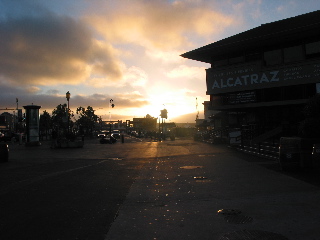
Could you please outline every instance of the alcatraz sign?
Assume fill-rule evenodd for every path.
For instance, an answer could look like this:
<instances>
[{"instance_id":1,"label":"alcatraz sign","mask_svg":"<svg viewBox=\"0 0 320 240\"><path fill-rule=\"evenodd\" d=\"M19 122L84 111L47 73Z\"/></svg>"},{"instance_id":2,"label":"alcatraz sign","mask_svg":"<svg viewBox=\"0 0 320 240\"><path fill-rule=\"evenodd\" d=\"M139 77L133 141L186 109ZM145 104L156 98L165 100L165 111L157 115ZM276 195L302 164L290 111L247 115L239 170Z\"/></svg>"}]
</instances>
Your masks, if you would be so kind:
<instances>
[{"instance_id":1,"label":"alcatraz sign","mask_svg":"<svg viewBox=\"0 0 320 240\"><path fill-rule=\"evenodd\" d=\"M224 93L228 92L249 90L273 87L279 86L283 86L295 84L299 84L303 79L303 83L311 82L319 80L320 72L320 64L311 64L303 66L302 65L270 70L263 71L259 71L256 66L250 67L245 67L233 70L215 71L212 69L207 69L207 94L213 94Z\"/></svg>"},{"instance_id":2,"label":"alcatraz sign","mask_svg":"<svg viewBox=\"0 0 320 240\"><path fill-rule=\"evenodd\" d=\"M279 71L270 71L272 72L265 73L245 75L234 77L230 77L226 79L221 78L220 81L215 80L212 86L212 89L219 88L231 87L240 86L245 86L249 85L265 83L273 82L277 82L280 80L279 79L278 75Z\"/></svg>"}]
</instances>

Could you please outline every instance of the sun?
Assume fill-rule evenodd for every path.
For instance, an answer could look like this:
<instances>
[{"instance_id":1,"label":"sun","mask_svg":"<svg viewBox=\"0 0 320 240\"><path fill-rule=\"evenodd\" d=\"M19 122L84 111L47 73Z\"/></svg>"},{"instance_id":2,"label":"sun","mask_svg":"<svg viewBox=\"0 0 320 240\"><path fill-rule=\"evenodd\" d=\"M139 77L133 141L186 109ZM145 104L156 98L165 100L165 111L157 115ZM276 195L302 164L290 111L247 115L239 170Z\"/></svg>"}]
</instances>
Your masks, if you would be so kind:
<instances>
[{"instance_id":1,"label":"sun","mask_svg":"<svg viewBox=\"0 0 320 240\"><path fill-rule=\"evenodd\" d=\"M160 116L161 110L166 109L167 109L168 113L168 118L169 120L179 116L194 112L195 112L195 105L191 98L187 98L184 96L180 95L175 92L164 92L166 93L156 95L152 95L148 100L150 104L144 107L137 109L137 110L136 114L140 116L145 116L148 114L156 118Z\"/></svg>"}]
</instances>

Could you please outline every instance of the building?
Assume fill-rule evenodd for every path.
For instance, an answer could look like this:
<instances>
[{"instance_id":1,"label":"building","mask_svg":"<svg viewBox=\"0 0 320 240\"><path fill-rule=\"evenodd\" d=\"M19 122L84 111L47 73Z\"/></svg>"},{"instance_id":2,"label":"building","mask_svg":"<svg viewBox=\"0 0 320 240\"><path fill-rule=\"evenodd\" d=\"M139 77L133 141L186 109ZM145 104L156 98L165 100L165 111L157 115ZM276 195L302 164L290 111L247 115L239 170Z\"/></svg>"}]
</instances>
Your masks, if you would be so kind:
<instances>
[{"instance_id":1,"label":"building","mask_svg":"<svg viewBox=\"0 0 320 240\"><path fill-rule=\"evenodd\" d=\"M210 96L210 103L206 103L208 110L215 110L214 121L219 128L239 129L250 132L250 138L259 138L259 136L286 135L293 135L297 134L299 124L304 118L302 110L309 98L320 92L320 10L310 13L266 24L230 37L185 53L180 56L211 64L210 68L206 70L206 83L207 89L206 94Z\"/></svg>"},{"instance_id":2,"label":"building","mask_svg":"<svg viewBox=\"0 0 320 240\"><path fill-rule=\"evenodd\" d=\"M145 131L153 131L157 130L157 126L156 128L157 122L157 118L150 117L148 118L133 118L132 124L134 129L136 130Z\"/></svg>"}]
</instances>

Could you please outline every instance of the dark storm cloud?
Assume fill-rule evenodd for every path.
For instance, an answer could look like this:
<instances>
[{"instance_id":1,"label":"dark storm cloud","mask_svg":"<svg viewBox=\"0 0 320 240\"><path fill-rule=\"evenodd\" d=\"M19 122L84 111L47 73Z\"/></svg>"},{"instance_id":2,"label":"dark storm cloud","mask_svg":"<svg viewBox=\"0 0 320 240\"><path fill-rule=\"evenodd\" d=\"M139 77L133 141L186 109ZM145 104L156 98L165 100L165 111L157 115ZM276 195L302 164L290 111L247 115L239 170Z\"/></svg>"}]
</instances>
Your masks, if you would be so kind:
<instances>
[{"instance_id":1,"label":"dark storm cloud","mask_svg":"<svg viewBox=\"0 0 320 240\"><path fill-rule=\"evenodd\" d=\"M16 108L16 98L18 98L18 102L19 108L23 108L23 106L32 104L41 106L40 112L42 113L45 110L51 114L53 109L60 104L67 103L65 93L61 93L61 91L54 89L47 90L46 92L43 92L39 89L36 95L35 92L28 90L28 87L21 86L15 87L11 86L0 81L0 87L1 91L0 98L0 109L9 108ZM104 109L104 111L108 111L109 105L109 100L114 98L114 103L118 109L125 108L140 108L150 104L148 101L141 99L141 95L135 94L112 95L99 93L85 96L71 93L70 108L75 112L77 107L81 106L83 107L92 106L95 110Z\"/></svg>"},{"instance_id":2,"label":"dark storm cloud","mask_svg":"<svg viewBox=\"0 0 320 240\"><path fill-rule=\"evenodd\" d=\"M13 87L8 85L2 84L0 84L1 93L0 96L0 107L1 109L6 108L16 108L16 98L18 98L19 109L23 107L21 106L34 104L35 105L41 105L43 109L44 108L52 108L51 106L57 103L56 105L59 105L60 103L64 103L65 100L60 96L56 95L44 94L33 94L27 91L23 88L17 87Z\"/></svg>"},{"instance_id":3,"label":"dark storm cloud","mask_svg":"<svg viewBox=\"0 0 320 240\"><path fill-rule=\"evenodd\" d=\"M63 17L50 14L45 16L30 17L24 17L16 19L8 18L0 22L0 76L3 80L15 85L24 84L52 85L57 84L77 84L86 80L91 74L95 74L94 69L101 65L102 62L109 62L104 67L104 73L110 72L111 76L119 78L121 75L117 62L113 57L110 48L99 45L93 38L92 33L89 29L83 22L75 20L69 17Z\"/></svg>"}]
</instances>

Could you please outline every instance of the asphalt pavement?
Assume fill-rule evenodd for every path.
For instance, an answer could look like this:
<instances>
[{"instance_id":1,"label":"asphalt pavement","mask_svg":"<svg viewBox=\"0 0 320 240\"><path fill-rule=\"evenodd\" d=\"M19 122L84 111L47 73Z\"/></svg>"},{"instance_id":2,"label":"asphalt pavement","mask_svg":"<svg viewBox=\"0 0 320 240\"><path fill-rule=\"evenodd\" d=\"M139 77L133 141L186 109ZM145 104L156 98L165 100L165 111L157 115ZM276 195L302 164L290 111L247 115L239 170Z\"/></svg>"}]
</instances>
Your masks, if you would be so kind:
<instances>
[{"instance_id":1,"label":"asphalt pavement","mask_svg":"<svg viewBox=\"0 0 320 240\"><path fill-rule=\"evenodd\" d=\"M98 139L85 139L85 144L83 148L50 149L50 141L42 141L42 146L26 147L22 145L9 143L9 162L0 163L0 239L27 240L31 239L62 240L77 239L100 240L104 239L107 232L116 215L119 208L126 196L143 163L143 158L135 158L143 151L147 158L148 154L145 149L139 150L139 142L121 145L121 143L113 144L100 144ZM124 162L123 157L127 158Z\"/></svg>"},{"instance_id":2,"label":"asphalt pavement","mask_svg":"<svg viewBox=\"0 0 320 240\"><path fill-rule=\"evenodd\" d=\"M320 196L320 190L318 186L312 185L277 171L271 170L267 166L276 164L269 160L262 160L252 156L246 156L222 145L205 147L199 143L179 140L175 142L162 142L158 144L157 158L146 163L131 188L126 199L120 208L119 213L107 235L106 240L140 239L187 239L240 240L279 239L302 240L320 239L320 208L319 204ZM184 156L182 148L187 148L189 153ZM182 154L172 155L168 154L180 151ZM195 149L194 143L200 148Z\"/></svg>"},{"instance_id":3,"label":"asphalt pavement","mask_svg":"<svg viewBox=\"0 0 320 240\"><path fill-rule=\"evenodd\" d=\"M0 202L9 204L9 197L14 196L22 198L13 206L23 205L23 214L18 212L10 220L13 224L18 215L25 219L17 221L21 225L26 220L33 221L32 211L24 209L29 205L34 210L41 201L31 202L36 198L48 194L48 186L56 194L69 195L58 203L50 199L55 197L52 193L44 199L54 208L49 211L57 218L53 223L59 226L65 224L64 228L54 228L49 230L49 225L53 220L46 222L47 209L41 209L43 221L38 235L34 234L34 239L65 239L138 240L172 239L255 240L278 239L303 240L320 239L320 191L319 187L273 169L276 162L240 153L223 145L214 145L196 142L190 139L180 139L158 142L147 139L126 139L125 143L106 146L90 141L79 151L72 149L49 149L50 142L40 148L11 145L9 163L0 164L1 179ZM70 203L63 203L64 199L81 202L84 204L70 207ZM7 225L3 216L0 219L0 229L4 231ZM72 212L72 218L62 218L63 211ZM115 211L105 212L106 205L110 205ZM110 192L103 192L105 188L117 196L110 200ZM21 238L2 238L4 239L31 239L15 234ZM62 176L64 183L69 183L70 188L61 185ZM7 212L6 206L1 205L2 213ZM84 191L89 193L86 197L82 197ZM27 231L28 224L26 228L15 227ZM65 225L71 229L65 231ZM58 231L62 229L66 235ZM23 204L27 198L28 204Z\"/></svg>"}]
</instances>

